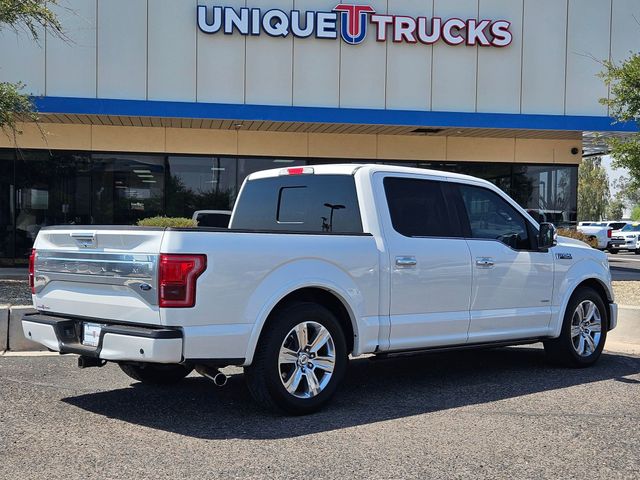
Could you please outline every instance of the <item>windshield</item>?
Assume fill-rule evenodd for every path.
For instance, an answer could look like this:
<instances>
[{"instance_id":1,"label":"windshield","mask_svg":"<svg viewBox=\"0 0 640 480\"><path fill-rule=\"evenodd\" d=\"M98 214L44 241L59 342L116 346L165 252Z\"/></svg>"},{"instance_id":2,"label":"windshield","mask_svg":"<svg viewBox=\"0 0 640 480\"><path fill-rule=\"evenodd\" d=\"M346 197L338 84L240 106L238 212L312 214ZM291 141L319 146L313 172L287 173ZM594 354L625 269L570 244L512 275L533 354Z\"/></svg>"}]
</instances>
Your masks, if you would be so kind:
<instances>
[{"instance_id":1,"label":"windshield","mask_svg":"<svg viewBox=\"0 0 640 480\"><path fill-rule=\"evenodd\" d=\"M633 224L629 224L624 227L621 231L626 232L640 232L640 223L635 223Z\"/></svg>"}]
</instances>

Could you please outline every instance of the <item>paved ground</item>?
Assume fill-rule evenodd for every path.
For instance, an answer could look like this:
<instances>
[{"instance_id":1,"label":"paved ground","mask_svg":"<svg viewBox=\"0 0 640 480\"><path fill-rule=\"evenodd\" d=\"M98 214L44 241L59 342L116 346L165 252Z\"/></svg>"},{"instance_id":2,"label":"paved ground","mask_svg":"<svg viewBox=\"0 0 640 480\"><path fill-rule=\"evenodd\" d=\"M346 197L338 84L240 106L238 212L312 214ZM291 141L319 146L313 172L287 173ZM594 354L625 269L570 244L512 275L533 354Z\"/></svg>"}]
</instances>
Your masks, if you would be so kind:
<instances>
[{"instance_id":1,"label":"paved ground","mask_svg":"<svg viewBox=\"0 0 640 480\"><path fill-rule=\"evenodd\" d=\"M568 370L546 366L541 349L515 348L378 361L360 360L352 362L346 383L326 412L302 418L286 418L263 413L252 403L240 375L234 375L225 389L218 389L202 378L190 377L177 388L151 388L130 382L114 364L101 369L76 370L74 357L0 358L0 479L42 478L84 479L89 478L311 478L315 479L356 478L640 478L640 357L606 353L596 367L584 370Z\"/></svg>"},{"instance_id":2,"label":"paved ground","mask_svg":"<svg viewBox=\"0 0 640 480\"><path fill-rule=\"evenodd\" d=\"M608 254L609 261L612 273L612 277L614 281L636 281L640 280L640 256L633 254L635 253L621 252L615 255Z\"/></svg>"}]
</instances>

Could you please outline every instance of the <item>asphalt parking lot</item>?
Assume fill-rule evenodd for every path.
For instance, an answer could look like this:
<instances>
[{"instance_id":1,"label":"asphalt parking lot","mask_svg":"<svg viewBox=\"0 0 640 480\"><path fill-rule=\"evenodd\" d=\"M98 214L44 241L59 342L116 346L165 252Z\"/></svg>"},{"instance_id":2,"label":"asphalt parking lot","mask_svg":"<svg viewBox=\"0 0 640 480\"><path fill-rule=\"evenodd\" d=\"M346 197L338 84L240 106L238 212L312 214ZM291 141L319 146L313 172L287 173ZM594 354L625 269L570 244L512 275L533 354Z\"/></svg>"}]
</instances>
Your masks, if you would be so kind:
<instances>
[{"instance_id":1,"label":"asphalt parking lot","mask_svg":"<svg viewBox=\"0 0 640 480\"><path fill-rule=\"evenodd\" d=\"M640 255L635 255L634 253L626 252L621 252L615 255L608 254L609 261L612 274L612 279L615 281L640 281Z\"/></svg>"},{"instance_id":2,"label":"asphalt parking lot","mask_svg":"<svg viewBox=\"0 0 640 480\"><path fill-rule=\"evenodd\" d=\"M189 377L181 385L169 388L147 387L132 382L113 364L100 369L77 370L74 356L0 357L0 478L174 478L524 478L639 478L640 470L640 357L606 353L594 369L570 370L547 366L542 349L522 347L373 361L368 359L352 361L346 383L331 406L321 413L296 419L261 412L250 398L237 368L225 388L219 389L201 377Z\"/></svg>"}]
</instances>

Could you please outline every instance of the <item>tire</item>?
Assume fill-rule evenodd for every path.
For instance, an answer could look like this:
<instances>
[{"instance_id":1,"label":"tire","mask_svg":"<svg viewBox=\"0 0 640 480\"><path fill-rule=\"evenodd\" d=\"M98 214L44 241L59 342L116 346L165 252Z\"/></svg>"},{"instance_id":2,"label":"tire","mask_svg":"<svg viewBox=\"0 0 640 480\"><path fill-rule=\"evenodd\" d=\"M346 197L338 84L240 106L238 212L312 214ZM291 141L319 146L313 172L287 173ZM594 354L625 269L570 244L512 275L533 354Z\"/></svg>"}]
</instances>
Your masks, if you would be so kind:
<instances>
[{"instance_id":1,"label":"tire","mask_svg":"<svg viewBox=\"0 0 640 480\"><path fill-rule=\"evenodd\" d=\"M302 415L312 413L322 408L334 394L345 373L348 361L346 343L342 327L333 313L323 306L315 303L301 302L290 305L275 313L263 332L257 347L252 364L244 369L247 386L255 400L263 407L293 415ZM320 362L322 357L323 366L313 363ZM314 346L315 339L321 342ZM306 343L300 339L309 339Z\"/></svg>"},{"instance_id":2,"label":"tire","mask_svg":"<svg viewBox=\"0 0 640 480\"><path fill-rule=\"evenodd\" d=\"M127 364L121 363L119 365L122 371L131 378L145 384L162 385L168 385L177 383L183 380L194 368L182 365L147 364L139 365Z\"/></svg>"},{"instance_id":3,"label":"tire","mask_svg":"<svg viewBox=\"0 0 640 480\"><path fill-rule=\"evenodd\" d=\"M640 249L637 249L633 252L637 255L640 255Z\"/></svg>"},{"instance_id":4,"label":"tire","mask_svg":"<svg viewBox=\"0 0 640 480\"><path fill-rule=\"evenodd\" d=\"M609 253L614 255L619 253L619 250L617 249L611 249L611 248L607 251L609 251Z\"/></svg>"},{"instance_id":5,"label":"tire","mask_svg":"<svg viewBox=\"0 0 640 480\"><path fill-rule=\"evenodd\" d=\"M568 303L563 322L561 333L558 338L550 340L544 342L545 351L549 360L553 363L572 368L584 368L592 365L599 359L606 341L608 326L608 320L606 308L604 301L596 291L588 287L582 287L576 290ZM593 313L589 312L592 305L594 308ZM598 332L598 319L600 332ZM591 338L591 343L587 338Z\"/></svg>"}]
</instances>

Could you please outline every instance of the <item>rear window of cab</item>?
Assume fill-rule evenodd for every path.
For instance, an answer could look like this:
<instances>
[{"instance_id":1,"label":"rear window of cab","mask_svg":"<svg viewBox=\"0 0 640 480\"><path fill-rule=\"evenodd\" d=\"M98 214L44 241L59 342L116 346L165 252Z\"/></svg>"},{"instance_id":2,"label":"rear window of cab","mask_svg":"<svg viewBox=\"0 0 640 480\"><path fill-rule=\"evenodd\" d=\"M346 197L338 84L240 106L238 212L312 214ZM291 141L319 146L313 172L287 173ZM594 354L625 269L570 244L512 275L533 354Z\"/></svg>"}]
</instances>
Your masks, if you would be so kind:
<instances>
[{"instance_id":1,"label":"rear window of cab","mask_svg":"<svg viewBox=\"0 0 640 480\"><path fill-rule=\"evenodd\" d=\"M238 200L231 228L237 229L345 234L361 234L363 230L354 177L349 175L287 175L247 181Z\"/></svg>"}]
</instances>

